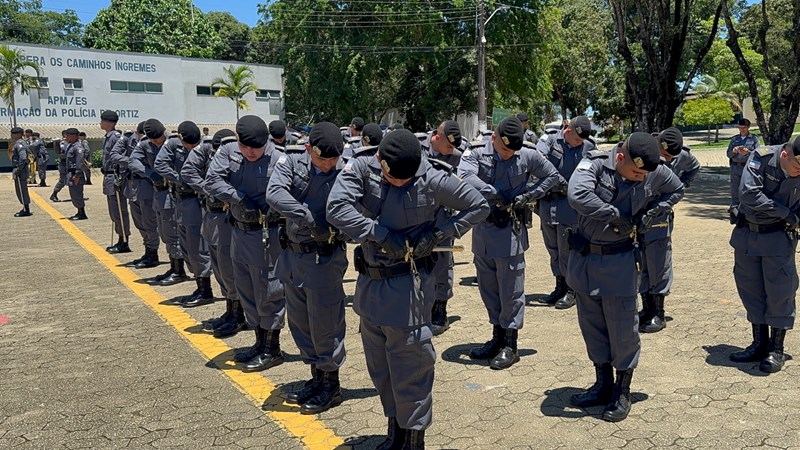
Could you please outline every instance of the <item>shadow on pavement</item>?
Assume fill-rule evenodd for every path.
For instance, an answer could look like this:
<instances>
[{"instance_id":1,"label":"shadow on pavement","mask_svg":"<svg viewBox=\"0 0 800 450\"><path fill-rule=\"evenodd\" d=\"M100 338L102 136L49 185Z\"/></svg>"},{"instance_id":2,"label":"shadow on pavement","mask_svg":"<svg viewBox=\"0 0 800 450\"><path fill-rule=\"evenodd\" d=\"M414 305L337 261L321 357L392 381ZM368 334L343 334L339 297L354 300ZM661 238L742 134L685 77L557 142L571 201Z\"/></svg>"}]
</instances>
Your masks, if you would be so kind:
<instances>
[{"instance_id":1,"label":"shadow on pavement","mask_svg":"<svg viewBox=\"0 0 800 450\"><path fill-rule=\"evenodd\" d=\"M687 215L696 217L719 220L722 223L729 225L729 215L727 211L730 201L730 192L729 183L721 180L697 178L691 185L681 203L683 209Z\"/></svg>"},{"instance_id":2,"label":"shadow on pavement","mask_svg":"<svg viewBox=\"0 0 800 450\"><path fill-rule=\"evenodd\" d=\"M337 447L333 450L361 450L374 449L386 439L386 435L368 435L364 436L350 437L345 440L344 444Z\"/></svg>"},{"instance_id":3,"label":"shadow on pavement","mask_svg":"<svg viewBox=\"0 0 800 450\"><path fill-rule=\"evenodd\" d=\"M569 400L572 395L584 392L586 389L571 387L562 387L545 391L545 398L540 408L541 412L546 416L552 417L579 418L587 416L601 417L605 407L601 406L586 408L578 408L570 405ZM650 397L646 393L636 392L631 392L631 403L634 404L648 399Z\"/></svg>"},{"instance_id":4,"label":"shadow on pavement","mask_svg":"<svg viewBox=\"0 0 800 450\"><path fill-rule=\"evenodd\" d=\"M460 286L472 286L476 287L478 286L477 281L477 277L475 276L471 276L467 277L462 277L459 283Z\"/></svg>"},{"instance_id":5,"label":"shadow on pavement","mask_svg":"<svg viewBox=\"0 0 800 450\"><path fill-rule=\"evenodd\" d=\"M729 355L734 352L743 350L742 348L726 344L719 344L715 345L707 345L702 348L707 351L706 363L713 366L736 368L742 372L752 376L763 377L770 375L770 374L760 371L759 366L759 362L745 363L738 363L730 360ZM790 355L786 355L787 361L792 359Z\"/></svg>"},{"instance_id":6,"label":"shadow on pavement","mask_svg":"<svg viewBox=\"0 0 800 450\"><path fill-rule=\"evenodd\" d=\"M443 351L441 355L442 359L449 362L459 363L465 365L470 365L489 366L489 360L474 360L469 358L469 353L470 349L483 345L483 343L467 343L455 345ZM534 355L538 353L535 349L527 349L523 348L518 350L520 358Z\"/></svg>"},{"instance_id":7,"label":"shadow on pavement","mask_svg":"<svg viewBox=\"0 0 800 450\"><path fill-rule=\"evenodd\" d=\"M230 349L216 356L205 364L205 367L223 370L233 369L237 369L241 370L244 364L238 364L233 359L237 351L244 351L250 347L241 347L243 348ZM300 355L291 354L284 352L284 363L298 362L302 361ZM262 372L269 373L269 371L275 369L268 369Z\"/></svg>"}]
</instances>

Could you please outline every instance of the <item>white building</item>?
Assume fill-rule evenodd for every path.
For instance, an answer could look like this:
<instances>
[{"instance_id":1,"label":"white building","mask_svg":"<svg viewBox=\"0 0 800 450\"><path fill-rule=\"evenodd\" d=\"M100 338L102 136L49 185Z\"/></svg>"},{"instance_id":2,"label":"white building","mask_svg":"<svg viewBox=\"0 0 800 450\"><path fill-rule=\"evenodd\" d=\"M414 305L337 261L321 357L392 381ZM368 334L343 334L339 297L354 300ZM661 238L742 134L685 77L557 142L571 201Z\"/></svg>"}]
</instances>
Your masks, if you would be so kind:
<instances>
[{"instance_id":1,"label":"white building","mask_svg":"<svg viewBox=\"0 0 800 450\"><path fill-rule=\"evenodd\" d=\"M250 109L239 114L256 114L268 122L283 117L283 67L279 66L145 54L11 43L1 43L22 51L26 58L39 64L43 72L40 82L41 88L24 95L16 94L17 126L34 129L49 139L60 138L60 131L71 126L86 132L90 138L101 138L103 133L99 128L99 117L104 110L116 110L120 117L118 128L131 128L143 120L153 117L158 119L170 129L185 120L191 120L202 126L209 126L211 133L222 127L232 127L236 120L236 109L233 101L227 98L214 96L211 86L212 79L224 76L223 67L245 65L252 69L259 91L245 96ZM13 113L8 105L0 104L0 139L7 139Z\"/></svg>"}]
</instances>

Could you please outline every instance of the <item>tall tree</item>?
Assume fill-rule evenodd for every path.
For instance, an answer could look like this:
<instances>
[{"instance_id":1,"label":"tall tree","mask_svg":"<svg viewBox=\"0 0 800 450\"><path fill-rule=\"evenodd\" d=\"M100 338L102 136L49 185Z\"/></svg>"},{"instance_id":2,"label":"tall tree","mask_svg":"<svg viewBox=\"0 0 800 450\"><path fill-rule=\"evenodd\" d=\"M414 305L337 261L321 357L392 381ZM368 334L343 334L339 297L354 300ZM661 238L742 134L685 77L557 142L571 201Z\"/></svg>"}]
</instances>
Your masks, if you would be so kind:
<instances>
[{"instance_id":1,"label":"tall tree","mask_svg":"<svg viewBox=\"0 0 800 450\"><path fill-rule=\"evenodd\" d=\"M174 55L203 58L211 58L222 49L222 42L219 35L202 12L189 0L112 0L110 6L99 11L96 17L86 28L84 43L86 47L99 49Z\"/></svg>"},{"instance_id":2,"label":"tall tree","mask_svg":"<svg viewBox=\"0 0 800 450\"><path fill-rule=\"evenodd\" d=\"M38 64L25 58L24 51L10 48L5 45L0 45L0 97L12 111L13 126L17 126L17 122L15 98L17 90L23 95L27 94L31 89L39 88L38 77L42 77L42 70ZM28 72L34 72L33 76Z\"/></svg>"},{"instance_id":3,"label":"tall tree","mask_svg":"<svg viewBox=\"0 0 800 450\"><path fill-rule=\"evenodd\" d=\"M236 109L236 118L238 122L240 110L248 110L249 106L244 97L251 92L257 92L258 88L253 81L254 75L251 69L247 66L230 66L223 69L225 76L216 78L212 80L211 87L216 90L215 95L219 97L226 97L234 101Z\"/></svg>"},{"instance_id":4,"label":"tall tree","mask_svg":"<svg viewBox=\"0 0 800 450\"><path fill-rule=\"evenodd\" d=\"M763 138L768 144L779 144L788 141L793 131L794 124L800 111L800 0L771 0L752 5L744 13L741 20L741 31L746 33L756 52L761 54L760 65L769 84L769 119L768 123L765 114L764 95L760 92L756 68L748 59L740 42L740 31L737 27L734 16L727 4L723 2L723 14L727 30L727 44L733 53L740 68L747 82L757 122Z\"/></svg>"},{"instance_id":5,"label":"tall tree","mask_svg":"<svg viewBox=\"0 0 800 450\"><path fill-rule=\"evenodd\" d=\"M75 11L67 8L64 12L46 11L42 10L42 2L38 0L0 0L0 41L20 42L45 45L72 46L80 46L82 38L83 27Z\"/></svg>"},{"instance_id":6,"label":"tall tree","mask_svg":"<svg viewBox=\"0 0 800 450\"><path fill-rule=\"evenodd\" d=\"M227 12L214 11L206 13L206 17L211 25L216 31L219 34L222 44L218 51L213 57L217 59L235 61L246 61L249 54L249 45L251 29L248 25L238 21L234 16Z\"/></svg>"},{"instance_id":7,"label":"tall tree","mask_svg":"<svg viewBox=\"0 0 800 450\"><path fill-rule=\"evenodd\" d=\"M681 109L681 121L687 125L702 125L707 127L708 144L712 143L711 136L711 126L730 121L733 116L733 111L728 100L718 95L710 95L710 96L689 100L685 102ZM716 136L716 141L719 141L718 132Z\"/></svg>"},{"instance_id":8,"label":"tall tree","mask_svg":"<svg viewBox=\"0 0 800 450\"><path fill-rule=\"evenodd\" d=\"M618 50L626 69L626 88L629 99L635 110L635 126L642 131L655 131L671 126L677 109L683 101L691 83L698 72L700 64L713 43L717 33L722 6L728 0L608 0L616 30ZM701 21L711 16L710 28L699 26Z\"/></svg>"}]
</instances>

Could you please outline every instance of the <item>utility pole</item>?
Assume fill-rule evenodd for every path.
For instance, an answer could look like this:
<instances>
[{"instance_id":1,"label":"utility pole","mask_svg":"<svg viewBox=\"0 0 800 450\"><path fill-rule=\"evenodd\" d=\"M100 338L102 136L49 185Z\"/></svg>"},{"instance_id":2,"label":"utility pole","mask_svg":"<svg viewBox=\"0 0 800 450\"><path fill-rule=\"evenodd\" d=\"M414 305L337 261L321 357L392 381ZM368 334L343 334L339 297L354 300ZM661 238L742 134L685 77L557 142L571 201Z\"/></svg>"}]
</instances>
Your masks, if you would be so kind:
<instances>
[{"instance_id":1,"label":"utility pole","mask_svg":"<svg viewBox=\"0 0 800 450\"><path fill-rule=\"evenodd\" d=\"M485 81L486 74L485 63L485 26L487 21L485 19L485 5L484 0L478 0L477 5L477 26L478 30L477 45L478 72L477 76L478 88L477 94L478 106L478 127L481 132L487 130L487 107Z\"/></svg>"}]
</instances>

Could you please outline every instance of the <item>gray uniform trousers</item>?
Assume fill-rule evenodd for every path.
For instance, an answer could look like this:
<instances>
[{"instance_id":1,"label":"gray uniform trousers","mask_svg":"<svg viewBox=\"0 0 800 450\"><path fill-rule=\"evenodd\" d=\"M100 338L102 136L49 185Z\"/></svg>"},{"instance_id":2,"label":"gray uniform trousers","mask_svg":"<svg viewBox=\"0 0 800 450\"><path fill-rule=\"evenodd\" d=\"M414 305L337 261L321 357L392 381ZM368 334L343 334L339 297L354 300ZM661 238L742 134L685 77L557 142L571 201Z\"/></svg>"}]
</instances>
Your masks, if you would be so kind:
<instances>
[{"instance_id":1,"label":"gray uniform trousers","mask_svg":"<svg viewBox=\"0 0 800 450\"><path fill-rule=\"evenodd\" d=\"M624 370L636 368L641 350L640 336L638 330L637 300L636 296L621 297L607 296L591 296L585 293L576 292L579 324L586 345L589 358L593 363L600 365L610 363L616 370Z\"/></svg>"},{"instance_id":2,"label":"gray uniform trousers","mask_svg":"<svg viewBox=\"0 0 800 450\"><path fill-rule=\"evenodd\" d=\"M208 244L210 261L213 273L221 289L221 294L223 298L234 300L238 300L235 287L233 267L230 250L231 246L231 227L226 221L226 213L222 212L212 212L207 210L204 216L201 231L203 238Z\"/></svg>"},{"instance_id":3,"label":"gray uniform trousers","mask_svg":"<svg viewBox=\"0 0 800 450\"><path fill-rule=\"evenodd\" d=\"M176 259L183 259L184 257L180 244L177 223L175 216L174 202L169 198L169 194L166 190L162 191L155 190L153 201L153 209L156 213L158 224L158 231L161 239L166 246L169 257Z\"/></svg>"},{"instance_id":4,"label":"gray uniform trousers","mask_svg":"<svg viewBox=\"0 0 800 450\"><path fill-rule=\"evenodd\" d=\"M15 188L15 192L19 202L23 205L30 205L30 200L27 181L28 181L29 171L28 167L26 166L23 168L19 169L14 179Z\"/></svg>"},{"instance_id":5,"label":"gray uniform trousers","mask_svg":"<svg viewBox=\"0 0 800 450\"><path fill-rule=\"evenodd\" d=\"M795 259L795 250L797 246L797 238L790 242L785 232L757 233L737 226L732 233L731 243L734 247L734 278L738 292L747 313L747 320L754 324L766 324L772 327L792 330L796 314L796 305L795 298L798 287L798 277ZM766 257L765 253L772 254Z\"/></svg>"},{"instance_id":6,"label":"gray uniform trousers","mask_svg":"<svg viewBox=\"0 0 800 450\"><path fill-rule=\"evenodd\" d=\"M77 208L85 208L84 193L84 186L85 182L83 173L79 169L76 174L78 178L78 183L74 184L71 177L68 181L68 189L71 200L73 205Z\"/></svg>"},{"instance_id":7,"label":"gray uniform trousers","mask_svg":"<svg viewBox=\"0 0 800 450\"><path fill-rule=\"evenodd\" d=\"M345 296L342 280L348 265L345 248L336 248L331 256L319 256L315 253L297 253L288 248L283 250L276 264L276 274L283 283L285 289L289 328L296 344L299 349L304 363L316 365L317 369L327 372L337 371L344 364L346 356L344 342L346 329L345 318Z\"/></svg>"},{"instance_id":8,"label":"gray uniform trousers","mask_svg":"<svg viewBox=\"0 0 800 450\"><path fill-rule=\"evenodd\" d=\"M114 226L115 233L119 236L130 237L130 223L127 200L116 190L114 183L114 175L104 175L103 182L103 192L107 198L107 204L110 217ZM118 195L119 197L119 205L118 202Z\"/></svg>"},{"instance_id":9,"label":"gray uniform trousers","mask_svg":"<svg viewBox=\"0 0 800 450\"><path fill-rule=\"evenodd\" d=\"M37 171L40 181L40 183L44 184L46 183L47 163L42 160L38 159L37 160Z\"/></svg>"},{"instance_id":10,"label":"gray uniform trousers","mask_svg":"<svg viewBox=\"0 0 800 450\"><path fill-rule=\"evenodd\" d=\"M158 230L158 222L156 213L153 207L153 200L154 190L151 183L146 179L134 179L130 182L139 184L135 191L135 197L131 199L130 208L135 225L139 231L143 239L144 248L158 250L160 240Z\"/></svg>"},{"instance_id":11,"label":"gray uniform trousers","mask_svg":"<svg viewBox=\"0 0 800 450\"><path fill-rule=\"evenodd\" d=\"M285 299L283 284L275 275L274 263L281 251L277 225L269 228L269 255L265 254L265 250L262 241L262 230L244 231L237 228L232 229L231 248L231 253L236 291L243 308L248 325L269 330L275 330L283 328L286 314Z\"/></svg>"},{"instance_id":12,"label":"gray uniform trousers","mask_svg":"<svg viewBox=\"0 0 800 450\"><path fill-rule=\"evenodd\" d=\"M480 294L488 313L490 324L499 325L505 329L521 329L524 324L524 316L525 298L524 293L525 263L524 254L507 257L490 257L476 254L474 258L477 274L477 280Z\"/></svg>"},{"instance_id":13,"label":"gray uniform trousers","mask_svg":"<svg viewBox=\"0 0 800 450\"><path fill-rule=\"evenodd\" d=\"M59 179L54 188L53 194L56 195L66 186L67 173L66 169L66 165L64 157L62 157L60 162L59 162L57 167L59 175Z\"/></svg>"},{"instance_id":14,"label":"gray uniform trousers","mask_svg":"<svg viewBox=\"0 0 800 450\"><path fill-rule=\"evenodd\" d=\"M541 226L542 233L545 246L550 258L550 267L554 277L562 276L566 273L569 254L569 249L566 236L566 231L571 225L559 224L549 224L542 221Z\"/></svg>"},{"instance_id":15,"label":"gray uniform trousers","mask_svg":"<svg viewBox=\"0 0 800 450\"><path fill-rule=\"evenodd\" d=\"M739 188L742 176L744 169L745 162L731 162L730 165L730 187L731 205L739 205Z\"/></svg>"},{"instance_id":16,"label":"gray uniform trousers","mask_svg":"<svg viewBox=\"0 0 800 450\"><path fill-rule=\"evenodd\" d=\"M639 293L646 293L658 295L668 295L674 280L672 261L672 248L671 235L674 224L674 217L671 213L668 218L654 224L640 239L640 243L642 255L642 269L639 287Z\"/></svg>"},{"instance_id":17,"label":"gray uniform trousers","mask_svg":"<svg viewBox=\"0 0 800 450\"><path fill-rule=\"evenodd\" d=\"M175 199L175 212L180 244L188 265L195 277L210 277L212 273L211 262L208 245L201 232L201 228L203 223L203 210L197 197L193 198Z\"/></svg>"},{"instance_id":18,"label":"gray uniform trousers","mask_svg":"<svg viewBox=\"0 0 800 450\"><path fill-rule=\"evenodd\" d=\"M446 301L453 297L454 269L454 258L452 252L441 252L437 254L437 260L433 269L433 273L436 280L435 289L435 301ZM455 242L455 238L447 238L438 245L443 246L453 246Z\"/></svg>"}]
</instances>

